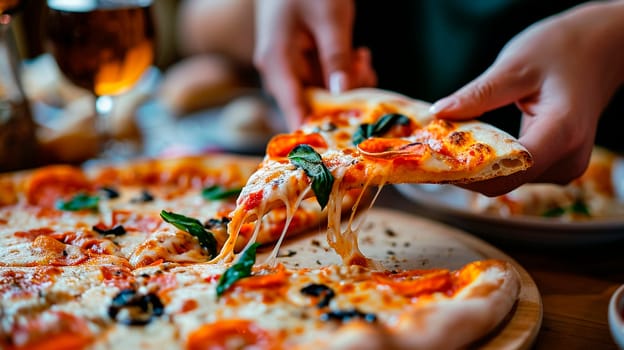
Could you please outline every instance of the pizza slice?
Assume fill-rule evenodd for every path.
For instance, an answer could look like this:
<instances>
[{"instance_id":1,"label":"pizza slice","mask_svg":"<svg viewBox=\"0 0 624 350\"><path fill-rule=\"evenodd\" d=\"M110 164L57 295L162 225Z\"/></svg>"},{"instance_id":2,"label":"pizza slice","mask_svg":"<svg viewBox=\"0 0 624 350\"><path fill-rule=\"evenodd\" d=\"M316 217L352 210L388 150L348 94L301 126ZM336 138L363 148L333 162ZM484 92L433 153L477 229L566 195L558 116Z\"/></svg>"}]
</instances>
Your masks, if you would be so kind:
<instances>
[{"instance_id":1,"label":"pizza slice","mask_svg":"<svg viewBox=\"0 0 624 350\"><path fill-rule=\"evenodd\" d=\"M321 208L328 207L330 234L329 241L347 263L362 263L367 261L357 252L357 239L351 229L339 234L341 206L340 199L350 190L402 183L469 183L512 174L532 166L532 158L528 151L511 135L490 125L477 121L453 122L435 118L428 112L429 104L394 93L375 89L358 89L337 96L323 90L313 89L306 92L311 113L298 130L287 134L276 135L268 143L265 157L257 170L252 174L237 200L237 207L233 212L229 230L231 236L218 258L225 259L230 258L240 225L262 217L276 207L296 208L303 199L314 196Z\"/></svg>"}]
</instances>

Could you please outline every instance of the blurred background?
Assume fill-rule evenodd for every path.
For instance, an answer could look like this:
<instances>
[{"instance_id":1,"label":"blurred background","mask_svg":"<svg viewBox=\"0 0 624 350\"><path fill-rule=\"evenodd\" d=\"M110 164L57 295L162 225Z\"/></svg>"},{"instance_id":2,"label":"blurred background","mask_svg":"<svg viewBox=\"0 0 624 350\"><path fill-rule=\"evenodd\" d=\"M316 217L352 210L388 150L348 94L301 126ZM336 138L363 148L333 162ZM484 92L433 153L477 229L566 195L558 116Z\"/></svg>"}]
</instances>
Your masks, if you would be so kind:
<instances>
[{"instance_id":1,"label":"blurred background","mask_svg":"<svg viewBox=\"0 0 624 350\"><path fill-rule=\"evenodd\" d=\"M29 149L25 141L17 151L10 151L12 142L3 141L0 158L17 157L22 161L0 161L0 171L58 162L78 164L93 158L124 159L134 156L169 156L192 153L223 151L250 154L264 154L264 145L270 136L285 129L282 118L272 100L262 92L260 80L252 65L254 26L254 0L153 0L154 54L151 66L131 90L116 97L104 132L114 141L106 143L107 153L103 154L101 128L97 120L93 93L72 83L61 74L49 48L50 25L46 0L24 0L21 8L14 16L10 35L14 40L20 60L20 77L35 125L36 149ZM379 87L396 91L427 101L433 101L450 93L475 77L489 66L505 43L529 25L540 19L571 7L580 2L571 0L548 1L526 0L476 1L471 2L448 0L395 1L380 7L379 2L360 0L356 2L354 45L371 47L373 64L379 76ZM601 121L598 143L611 149L622 151L623 145L617 138L617 117L624 109L624 98L621 90ZM482 119L516 135L519 124L519 113L513 105L486 114ZM60 3L71 3L77 0L64 0Z\"/></svg>"},{"instance_id":2,"label":"blurred background","mask_svg":"<svg viewBox=\"0 0 624 350\"><path fill-rule=\"evenodd\" d=\"M154 54L152 63L139 80L130 90L113 97L114 103L105 132L114 142L107 142L106 149L102 148L101 127L98 123L93 92L74 84L59 70L58 57L51 55L50 38L58 28L50 23L63 18L57 15L52 19L46 0L26 0L13 16L9 35L16 49L19 61L19 75L34 124L37 148L28 152L11 141L5 141L0 157L20 159L0 161L0 172L58 162L78 164L95 158L111 161L137 156L167 156L216 151L225 151L248 154L262 154L268 137L283 129L273 102L263 94L258 77L251 64L254 25L252 0L183 1L177 0L154 0L151 6L154 35ZM20 144L28 144L25 135L5 139L21 139ZM79 35L66 27L66 37ZM72 1L56 1L63 5ZM83 52L86 61L89 53Z\"/></svg>"}]
</instances>

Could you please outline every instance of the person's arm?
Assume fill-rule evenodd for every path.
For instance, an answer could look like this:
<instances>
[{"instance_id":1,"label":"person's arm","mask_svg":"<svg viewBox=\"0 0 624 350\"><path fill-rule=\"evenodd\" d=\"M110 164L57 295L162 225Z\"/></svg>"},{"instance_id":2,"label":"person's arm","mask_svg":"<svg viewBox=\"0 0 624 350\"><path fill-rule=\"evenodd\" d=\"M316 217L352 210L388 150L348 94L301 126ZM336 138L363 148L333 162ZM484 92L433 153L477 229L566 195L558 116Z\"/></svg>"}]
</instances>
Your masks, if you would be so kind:
<instances>
[{"instance_id":1,"label":"person's arm","mask_svg":"<svg viewBox=\"0 0 624 350\"><path fill-rule=\"evenodd\" d=\"M492 66L480 76L453 94L436 102L431 109L438 117L457 120L474 118L487 111L513 103L522 111L522 122L520 140L533 155L535 162L532 168L523 173L470 185L465 187L493 196L505 193L526 182L550 182L564 184L581 175L587 166L594 142L599 117L615 92L624 82L624 1L587 3L536 23L518 35L505 46Z\"/></svg>"},{"instance_id":2,"label":"person's arm","mask_svg":"<svg viewBox=\"0 0 624 350\"><path fill-rule=\"evenodd\" d=\"M263 83L268 91L275 97L291 129L296 128L307 111L303 98L303 88L309 85L329 87L334 93L358 86L373 86L376 82L376 77L371 67L369 51L365 49L352 50L352 30L355 10L353 0L260 0L255 2L256 8L256 44L254 52L254 62L262 77Z\"/></svg>"}]
</instances>

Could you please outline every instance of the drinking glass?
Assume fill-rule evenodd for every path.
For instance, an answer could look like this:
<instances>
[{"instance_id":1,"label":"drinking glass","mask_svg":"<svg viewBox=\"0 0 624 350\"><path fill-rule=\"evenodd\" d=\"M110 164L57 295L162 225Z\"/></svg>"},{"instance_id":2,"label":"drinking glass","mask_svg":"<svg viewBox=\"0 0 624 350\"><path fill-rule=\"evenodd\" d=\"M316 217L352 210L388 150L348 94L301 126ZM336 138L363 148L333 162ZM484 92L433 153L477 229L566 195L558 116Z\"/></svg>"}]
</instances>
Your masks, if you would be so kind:
<instances>
[{"instance_id":1,"label":"drinking glass","mask_svg":"<svg viewBox=\"0 0 624 350\"><path fill-rule=\"evenodd\" d=\"M17 0L0 0L0 172L16 170L30 167L36 164L37 141L35 135L35 126L30 111L28 102L21 85L19 63L19 57L11 30L12 16L24 2Z\"/></svg>"},{"instance_id":2,"label":"drinking glass","mask_svg":"<svg viewBox=\"0 0 624 350\"><path fill-rule=\"evenodd\" d=\"M5 15L9 15L19 8L20 4L21 4L21 0L0 0L0 16ZM6 18L7 21L11 18ZM5 24L5 22L0 22L0 23Z\"/></svg>"},{"instance_id":3,"label":"drinking glass","mask_svg":"<svg viewBox=\"0 0 624 350\"><path fill-rule=\"evenodd\" d=\"M110 114L114 108L114 96L124 93L133 87L154 61L155 43L155 35L152 10L152 0L47 0L48 9L47 24L47 41L51 52L64 76L71 82L92 92L95 96L95 110L97 117L97 129L102 139L104 153L107 144L110 145Z\"/></svg>"}]
</instances>

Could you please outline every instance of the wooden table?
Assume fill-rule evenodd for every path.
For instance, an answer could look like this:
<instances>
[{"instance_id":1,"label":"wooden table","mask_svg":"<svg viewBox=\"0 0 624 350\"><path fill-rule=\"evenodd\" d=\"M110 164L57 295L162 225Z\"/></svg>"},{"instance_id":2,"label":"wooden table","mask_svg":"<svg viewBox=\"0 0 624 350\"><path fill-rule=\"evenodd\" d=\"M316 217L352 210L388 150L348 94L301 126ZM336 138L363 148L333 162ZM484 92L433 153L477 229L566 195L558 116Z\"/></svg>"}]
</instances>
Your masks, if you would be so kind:
<instances>
[{"instance_id":1,"label":"wooden table","mask_svg":"<svg viewBox=\"0 0 624 350\"><path fill-rule=\"evenodd\" d=\"M602 245L590 245L560 248L549 246L512 245L508 242L489 240L489 242L513 258L529 272L538 286L543 302L543 323L534 345L534 349L589 349L593 350L604 349L617 349L609 331L607 317L607 307L611 295L619 285L624 284L624 241ZM390 186L386 186L383 190L375 206L395 209L418 214L418 209Z\"/></svg>"}]
</instances>

